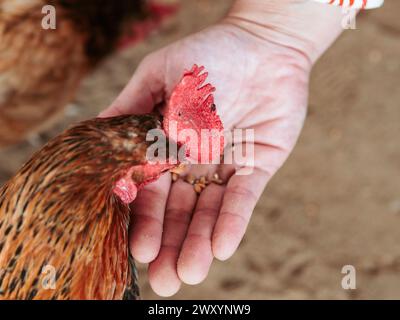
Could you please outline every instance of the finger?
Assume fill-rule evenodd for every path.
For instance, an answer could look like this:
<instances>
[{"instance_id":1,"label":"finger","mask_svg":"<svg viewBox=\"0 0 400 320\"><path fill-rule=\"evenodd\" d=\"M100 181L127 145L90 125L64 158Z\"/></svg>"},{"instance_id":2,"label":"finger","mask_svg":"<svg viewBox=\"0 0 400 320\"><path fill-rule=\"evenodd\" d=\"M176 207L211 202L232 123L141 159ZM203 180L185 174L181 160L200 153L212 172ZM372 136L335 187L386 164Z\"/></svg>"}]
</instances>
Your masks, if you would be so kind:
<instances>
[{"instance_id":1,"label":"finger","mask_svg":"<svg viewBox=\"0 0 400 320\"><path fill-rule=\"evenodd\" d=\"M157 256L159 252L161 244L164 214L171 182L170 173L161 176L157 181L146 186L140 191L137 198L132 205L132 223L130 229L130 249L133 257L141 263L148 263L154 260Z\"/></svg>"},{"instance_id":2,"label":"finger","mask_svg":"<svg viewBox=\"0 0 400 320\"><path fill-rule=\"evenodd\" d=\"M229 181L229 180L233 174L234 175L236 170L235 165L229 164L224 164L219 166L217 172L219 180L220 179L223 181Z\"/></svg>"},{"instance_id":3,"label":"finger","mask_svg":"<svg viewBox=\"0 0 400 320\"><path fill-rule=\"evenodd\" d=\"M228 182L220 212L214 231L212 240L213 256L220 260L226 260L233 254L238 247L248 225L249 220L260 196L269 180L277 171L282 165L288 156L289 151L273 144L267 143L256 143L253 150L246 148L246 157L242 159L236 155L243 152L239 149L234 149L233 160L234 164L221 166L223 179ZM228 176L234 172L232 168L236 168L235 173L230 177ZM250 166L243 166L243 164L250 164ZM225 180L227 176L229 180Z\"/></svg>"},{"instance_id":4,"label":"finger","mask_svg":"<svg viewBox=\"0 0 400 320\"><path fill-rule=\"evenodd\" d=\"M167 208L164 219L164 229L161 247L159 254L155 260L149 265L149 282L154 291L161 296L170 296L174 294L179 290L181 283L177 273L177 262L183 241L184 241L194 208L197 200L197 196L191 185L181 180L179 180L172 185L167 205Z\"/></svg>"},{"instance_id":5,"label":"finger","mask_svg":"<svg viewBox=\"0 0 400 320\"><path fill-rule=\"evenodd\" d=\"M142 114L150 112L154 107L154 106L162 101L164 92L164 79L165 75L164 60L164 54L162 50L149 55L141 62L133 76L127 85L111 105L111 106L98 115L101 117L109 117L126 114Z\"/></svg>"},{"instance_id":6,"label":"finger","mask_svg":"<svg viewBox=\"0 0 400 320\"><path fill-rule=\"evenodd\" d=\"M204 189L200 196L185 240L182 247L181 253L178 260L178 275L183 282L193 285L202 282L206 277L209 271L213 258L211 243L212 232L216 223L224 192L225 187L215 184L211 184Z\"/></svg>"},{"instance_id":7,"label":"finger","mask_svg":"<svg viewBox=\"0 0 400 320\"><path fill-rule=\"evenodd\" d=\"M218 219L214 229L212 240L212 248L214 256L220 260L225 260L232 256L238 247L247 227L250 217L261 194L266 184L270 177L268 173L255 168L253 174L249 175L233 175L227 184L223 201Z\"/></svg>"}]
</instances>

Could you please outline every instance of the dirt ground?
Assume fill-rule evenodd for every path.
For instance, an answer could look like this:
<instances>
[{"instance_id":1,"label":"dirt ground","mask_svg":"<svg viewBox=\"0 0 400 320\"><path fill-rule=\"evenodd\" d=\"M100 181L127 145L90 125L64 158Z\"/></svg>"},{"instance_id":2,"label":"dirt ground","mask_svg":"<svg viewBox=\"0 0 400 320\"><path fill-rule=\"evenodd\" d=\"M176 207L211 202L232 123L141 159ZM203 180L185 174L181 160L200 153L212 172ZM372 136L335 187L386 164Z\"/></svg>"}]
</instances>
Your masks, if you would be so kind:
<instances>
[{"instance_id":1,"label":"dirt ground","mask_svg":"<svg viewBox=\"0 0 400 320\"><path fill-rule=\"evenodd\" d=\"M400 149L399 145L400 125L400 21L397 15L400 11L400 1L387 0L385 8L363 14L357 20L357 30L347 30L315 67L312 77L309 115L299 142L288 162L272 181L259 202L242 245L233 258L226 262L215 262L206 281L197 287L184 286L175 299L363 299L369 298L384 299L400 298L400 193ZM185 0L178 20L163 31L151 37L144 43L113 56L85 80L75 101L66 110L64 119L48 132L0 154L0 183L4 182L43 142L72 122L93 116L110 103L131 76L140 60L146 53L217 21L230 6L231 0ZM349 291L341 288L342 266L351 264L357 271L357 289ZM144 299L156 298L146 281L145 266L140 266Z\"/></svg>"}]
</instances>

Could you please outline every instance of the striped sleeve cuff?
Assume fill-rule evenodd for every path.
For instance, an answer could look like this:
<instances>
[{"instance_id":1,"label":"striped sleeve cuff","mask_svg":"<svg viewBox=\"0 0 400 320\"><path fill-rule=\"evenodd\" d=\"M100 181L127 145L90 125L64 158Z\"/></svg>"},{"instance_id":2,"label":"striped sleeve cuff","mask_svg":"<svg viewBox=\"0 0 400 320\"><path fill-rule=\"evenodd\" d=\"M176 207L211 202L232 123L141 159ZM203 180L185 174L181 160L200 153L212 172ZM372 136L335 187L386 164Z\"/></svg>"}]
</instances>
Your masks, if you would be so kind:
<instances>
[{"instance_id":1,"label":"striped sleeve cuff","mask_svg":"<svg viewBox=\"0 0 400 320\"><path fill-rule=\"evenodd\" d=\"M372 9L377 8L382 6L384 2L384 0L313 0L317 2L324 3L339 6L350 8L361 9Z\"/></svg>"}]
</instances>

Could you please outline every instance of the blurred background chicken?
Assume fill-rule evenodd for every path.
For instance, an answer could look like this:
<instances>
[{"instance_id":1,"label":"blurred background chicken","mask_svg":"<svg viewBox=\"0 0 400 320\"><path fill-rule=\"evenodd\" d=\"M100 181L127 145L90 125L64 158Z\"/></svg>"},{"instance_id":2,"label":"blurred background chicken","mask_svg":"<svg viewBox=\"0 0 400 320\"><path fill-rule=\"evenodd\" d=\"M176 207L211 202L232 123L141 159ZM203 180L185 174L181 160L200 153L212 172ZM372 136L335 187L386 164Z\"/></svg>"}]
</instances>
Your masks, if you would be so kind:
<instances>
[{"instance_id":1,"label":"blurred background chicken","mask_svg":"<svg viewBox=\"0 0 400 320\"><path fill-rule=\"evenodd\" d=\"M81 80L86 73L90 71L105 57L119 47L124 47L139 41L176 8L173 2L134 0L119 0L115 1L103 0L0 0L0 148L20 141L32 133L38 132L48 127L64 107L74 96ZM42 29L42 20L46 14L41 11L45 5L52 5L56 12L56 29Z\"/></svg>"}]
</instances>

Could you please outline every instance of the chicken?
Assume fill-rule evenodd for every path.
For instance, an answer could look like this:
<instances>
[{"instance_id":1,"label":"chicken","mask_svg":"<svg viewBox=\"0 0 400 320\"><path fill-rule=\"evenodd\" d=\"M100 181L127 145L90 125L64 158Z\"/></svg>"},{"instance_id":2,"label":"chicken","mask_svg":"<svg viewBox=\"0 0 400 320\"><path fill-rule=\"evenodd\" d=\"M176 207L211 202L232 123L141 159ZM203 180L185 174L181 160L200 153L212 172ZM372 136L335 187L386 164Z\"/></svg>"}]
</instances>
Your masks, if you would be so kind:
<instances>
[{"instance_id":1,"label":"chicken","mask_svg":"<svg viewBox=\"0 0 400 320\"><path fill-rule=\"evenodd\" d=\"M223 140L223 127L213 104L212 87L203 83L207 74L196 66L190 71L186 72L169 101L164 118L156 114L140 115L125 115L112 118L99 118L81 123L71 128L49 142L26 163L17 174L0 189L0 299L135 299L139 297L134 264L128 250L128 227L130 219L129 205L135 198L138 190L148 183L155 180L164 172L177 166L177 161L171 161L171 155L165 163L151 161L145 156L153 141L146 141L146 134L152 129L161 129L163 124L163 132L167 132L165 125L176 119L179 124L181 116L186 129L190 118L191 128L198 132L202 129L216 129ZM177 138L177 142L180 146L186 142ZM198 110L197 114L190 114L194 109Z\"/></svg>"},{"instance_id":2,"label":"chicken","mask_svg":"<svg viewBox=\"0 0 400 320\"><path fill-rule=\"evenodd\" d=\"M26 0L22 1L8 0L0 0L0 148L20 141L31 133L40 131L52 124L68 102L74 97L81 79L90 71L106 56L115 50L117 46L126 46L143 38L147 32L169 12L163 7L151 5L149 10L144 0L119 0L115 1L103 0ZM46 4L55 7L56 29L42 29L42 20L45 16L41 10ZM154 23L149 25L149 21L142 19L154 11Z\"/></svg>"}]
</instances>

